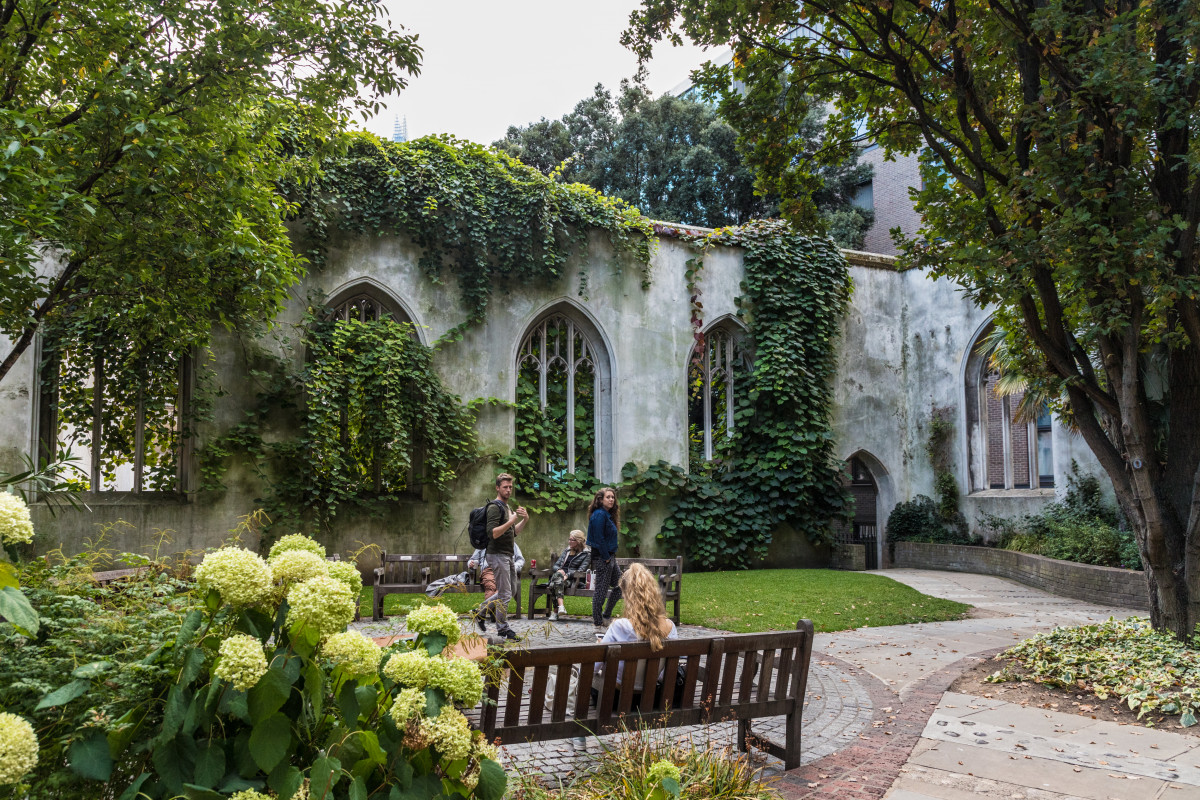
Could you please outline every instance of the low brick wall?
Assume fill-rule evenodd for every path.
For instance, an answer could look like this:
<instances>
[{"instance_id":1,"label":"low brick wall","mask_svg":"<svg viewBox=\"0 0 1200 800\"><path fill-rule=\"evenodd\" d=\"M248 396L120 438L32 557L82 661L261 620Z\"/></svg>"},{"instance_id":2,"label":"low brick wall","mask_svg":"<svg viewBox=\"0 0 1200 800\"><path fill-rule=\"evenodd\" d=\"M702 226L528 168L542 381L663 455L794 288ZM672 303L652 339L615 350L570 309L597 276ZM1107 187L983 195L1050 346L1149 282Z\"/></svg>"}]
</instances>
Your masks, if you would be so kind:
<instances>
[{"instance_id":1,"label":"low brick wall","mask_svg":"<svg viewBox=\"0 0 1200 800\"><path fill-rule=\"evenodd\" d=\"M967 572L1005 577L1053 594L1103 605L1149 611L1148 590L1143 572L1082 564L996 548L910 542L896 542L893 566L900 568L930 569Z\"/></svg>"}]
</instances>

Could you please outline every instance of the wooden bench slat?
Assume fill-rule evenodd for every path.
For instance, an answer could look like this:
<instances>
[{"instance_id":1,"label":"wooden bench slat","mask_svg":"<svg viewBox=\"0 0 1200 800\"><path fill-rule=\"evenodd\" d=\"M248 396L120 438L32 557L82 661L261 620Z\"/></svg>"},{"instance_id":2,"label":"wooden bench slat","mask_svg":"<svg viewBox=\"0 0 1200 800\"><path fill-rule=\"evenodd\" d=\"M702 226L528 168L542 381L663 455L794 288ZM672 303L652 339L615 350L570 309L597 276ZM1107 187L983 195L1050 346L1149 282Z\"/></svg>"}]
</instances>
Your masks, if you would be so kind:
<instances>
[{"instance_id":1,"label":"wooden bench slat","mask_svg":"<svg viewBox=\"0 0 1200 800\"><path fill-rule=\"evenodd\" d=\"M544 706L546 685L550 666L536 666L533 671L529 708L527 715L527 722L531 724L540 724L542 721Z\"/></svg>"}]
</instances>

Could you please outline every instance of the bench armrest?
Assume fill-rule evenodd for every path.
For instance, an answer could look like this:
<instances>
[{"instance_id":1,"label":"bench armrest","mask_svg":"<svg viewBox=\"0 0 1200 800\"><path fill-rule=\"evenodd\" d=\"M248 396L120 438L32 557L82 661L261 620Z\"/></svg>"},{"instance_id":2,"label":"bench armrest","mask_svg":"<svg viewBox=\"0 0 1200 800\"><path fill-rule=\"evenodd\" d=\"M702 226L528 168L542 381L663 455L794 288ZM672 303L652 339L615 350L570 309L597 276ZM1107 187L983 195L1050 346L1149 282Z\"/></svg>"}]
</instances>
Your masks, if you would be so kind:
<instances>
[{"instance_id":1,"label":"bench armrest","mask_svg":"<svg viewBox=\"0 0 1200 800\"><path fill-rule=\"evenodd\" d=\"M378 567L373 570L375 578L375 584L379 584L382 580L384 573L384 567Z\"/></svg>"}]
</instances>

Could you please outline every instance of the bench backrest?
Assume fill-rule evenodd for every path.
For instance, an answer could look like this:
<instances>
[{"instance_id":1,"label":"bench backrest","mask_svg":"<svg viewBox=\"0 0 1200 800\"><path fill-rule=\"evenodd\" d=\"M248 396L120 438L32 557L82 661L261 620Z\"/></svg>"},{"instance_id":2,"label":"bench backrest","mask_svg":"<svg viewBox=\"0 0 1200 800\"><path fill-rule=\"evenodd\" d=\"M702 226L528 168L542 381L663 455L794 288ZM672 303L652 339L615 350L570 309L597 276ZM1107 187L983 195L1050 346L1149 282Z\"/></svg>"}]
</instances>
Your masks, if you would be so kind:
<instances>
[{"instance_id":1,"label":"bench backrest","mask_svg":"<svg viewBox=\"0 0 1200 800\"><path fill-rule=\"evenodd\" d=\"M617 563L624 572L632 563L638 563L647 568L659 581L660 585L665 592L670 593L678 592L680 580L682 573L682 555L675 558L659 559L629 558L618 558Z\"/></svg>"},{"instance_id":2,"label":"bench backrest","mask_svg":"<svg viewBox=\"0 0 1200 800\"><path fill-rule=\"evenodd\" d=\"M471 555L427 554L397 554L384 552L381 557L381 565L383 572L381 583L385 585L424 585L437 579L467 571Z\"/></svg>"},{"instance_id":3,"label":"bench backrest","mask_svg":"<svg viewBox=\"0 0 1200 800\"><path fill-rule=\"evenodd\" d=\"M490 681L479 725L489 742L498 738L502 744L580 736L586 731L599 735L619 730L625 723L619 718L627 713L653 717L653 723L672 727L728 719L752 719L801 711L811 656L813 629L811 621L800 620L795 631L724 635L710 638L669 640L655 653L647 642L561 646L506 653L508 671ZM620 691L617 682L618 665L622 664L629 684L642 661L646 676L664 674L664 690L656 693L649 684L636 700L633 691ZM552 702L547 702L546 689L551 667L558 668ZM671 706L680 664L683 685L678 707ZM578 683L573 687L567 677L572 665L580 665ZM600 693L595 708L590 703L592 687ZM602 673L593 672L596 662L604 665Z\"/></svg>"}]
</instances>

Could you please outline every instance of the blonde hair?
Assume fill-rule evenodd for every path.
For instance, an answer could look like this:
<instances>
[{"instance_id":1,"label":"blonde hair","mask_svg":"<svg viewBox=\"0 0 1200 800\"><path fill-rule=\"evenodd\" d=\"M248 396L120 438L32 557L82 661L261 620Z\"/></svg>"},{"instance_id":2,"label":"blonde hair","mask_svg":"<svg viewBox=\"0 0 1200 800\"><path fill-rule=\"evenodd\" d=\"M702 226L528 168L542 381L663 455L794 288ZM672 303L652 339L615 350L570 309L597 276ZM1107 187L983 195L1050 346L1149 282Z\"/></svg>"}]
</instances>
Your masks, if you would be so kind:
<instances>
[{"instance_id":1,"label":"blonde hair","mask_svg":"<svg viewBox=\"0 0 1200 800\"><path fill-rule=\"evenodd\" d=\"M569 541L577 541L582 543L586 543L586 534L581 530L576 529L569 532Z\"/></svg>"},{"instance_id":2,"label":"blonde hair","mask_svg":"<svg viewBox=\"0 0 1200 800\"><path fill-rule=\"evenodd\" d=\"M619 583L624 601L624 616L629 619L636 637L649 641L652 651L662 649L663 639L670 630L666 614L663 596L656 577L645 567L638 563L633 563L622 575Z\"/></svg>"}]
</instances>

